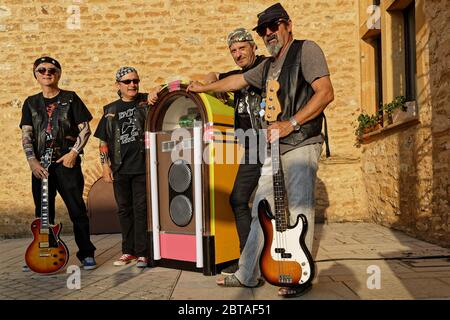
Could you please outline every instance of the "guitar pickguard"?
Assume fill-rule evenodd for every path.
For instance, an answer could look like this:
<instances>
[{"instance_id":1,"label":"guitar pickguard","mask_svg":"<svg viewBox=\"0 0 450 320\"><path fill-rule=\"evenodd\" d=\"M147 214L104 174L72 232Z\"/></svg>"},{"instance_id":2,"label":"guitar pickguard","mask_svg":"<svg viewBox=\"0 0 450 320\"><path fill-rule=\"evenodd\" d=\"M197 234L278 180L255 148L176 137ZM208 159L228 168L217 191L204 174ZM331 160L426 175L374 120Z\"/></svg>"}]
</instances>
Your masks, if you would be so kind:
<instances>
[{"instance_id":1,"label":"guitar pickguard","mask_svg":"<svg viewBox=\"0 0 450 320\"><path fill-rule=\"evenodd\" d=\"M282 232L274 231L270 250L270 254L273 260L281 263L290 261L300 264L302 271L299 284L303 284L311 278L311 267L307 257L299 245L299 240L302 233L302 224L298 223L294 228L286 230ZM272 218L271 222L272 226L272 230L276 230L276 220ZM286 275L286 282L288 283L290 279L288 275ZM280 273L281 283L283 279L283 275ZM286 248L286 244L292 244Z\"/></svg>"}]
</instances>

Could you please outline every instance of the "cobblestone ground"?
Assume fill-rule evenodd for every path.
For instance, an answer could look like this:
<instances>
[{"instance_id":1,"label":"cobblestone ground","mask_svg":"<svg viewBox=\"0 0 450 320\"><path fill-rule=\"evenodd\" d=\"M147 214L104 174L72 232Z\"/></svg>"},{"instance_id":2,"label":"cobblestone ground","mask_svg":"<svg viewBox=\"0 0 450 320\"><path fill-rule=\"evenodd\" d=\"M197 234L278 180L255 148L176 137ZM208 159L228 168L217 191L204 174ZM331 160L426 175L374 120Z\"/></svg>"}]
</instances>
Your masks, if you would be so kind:
<instances>
[{"instance_id":1,"label":"cobblestone ground","mask_svg":"<svg viewBox=\"0 0 450 320\"><path fill-rule=\"evenodd\" d=\"M336 224L316 225L313 255L315 258L317 270L313 289L299 299L450 299L450 249L441 247L412 238L402 233L378 225L365 223L344 223ZM32 239L0 240L0 299L5 300L189 300L270 300L277 299L277 288L268 284L256 289L244 288L220 288L214 282L220 275L209 277L199 272L191 272L166 268L151 268L139 269L133 264L116 268L112 263L120 254L121 237L117 234L92 236L96 249L97 270L80 270L80 288L68 289L75 286L72 275L65 270L55 275L44 276L29 272L22 272L24 251ZM75 257L76 248L72 237L63 237L72 254L68 264L68 270L80 264ZM380 275L379 282L374 281L375 272Z\"/></svg>"}]
</instances>

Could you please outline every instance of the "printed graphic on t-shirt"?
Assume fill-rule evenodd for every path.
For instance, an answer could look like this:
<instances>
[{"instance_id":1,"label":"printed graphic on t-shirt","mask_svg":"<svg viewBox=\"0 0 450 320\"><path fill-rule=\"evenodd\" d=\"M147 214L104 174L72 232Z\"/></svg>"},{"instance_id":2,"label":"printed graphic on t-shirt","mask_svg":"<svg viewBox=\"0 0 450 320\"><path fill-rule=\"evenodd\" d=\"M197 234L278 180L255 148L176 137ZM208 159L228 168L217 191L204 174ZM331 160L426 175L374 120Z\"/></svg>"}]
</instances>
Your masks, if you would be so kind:
<instances>
[{"instance_id":1,"label":"printed graphic on t-shirt","mask_svg":"<svg viewBox=\"0 0 450 320\"><path fill-rule=\"evenodd\" d=\"M46 131L47 133L51 133L52 131L52 127L51 122L50 120L53 113L57 106L57 102L53 102L55 103L51 103L46 106L46 110L48 115L48 120L49 118L47 125Z\"/></svg>"},{"instance_id":2,"label":"printed graphic on t-shirt","mask_svg":"<svg viewBox=\"0 0 450 320\"><path fill-rule=\"evenodd\" d=\"M122 124L121 127L121 131L120 140L122 145L125 144L136 141L137 139L138 133L138 129L135 124L134 119L134 113L136 110L136 108L132 108L125 111L121 112L118 113L119 120Z\"/></svg>"},{"instance_id":3,"label":"printed graphic on t-shirt","mask_svg":"<svg viewBox=\"0 0 450 320\"><path fill-rule=\"evenodd\" d=\"M237 106L239 114L246 113L250 114L250 108L249 97L247 89L241 89L241 93L239 101Z\"/></svg>"}]
</instances>

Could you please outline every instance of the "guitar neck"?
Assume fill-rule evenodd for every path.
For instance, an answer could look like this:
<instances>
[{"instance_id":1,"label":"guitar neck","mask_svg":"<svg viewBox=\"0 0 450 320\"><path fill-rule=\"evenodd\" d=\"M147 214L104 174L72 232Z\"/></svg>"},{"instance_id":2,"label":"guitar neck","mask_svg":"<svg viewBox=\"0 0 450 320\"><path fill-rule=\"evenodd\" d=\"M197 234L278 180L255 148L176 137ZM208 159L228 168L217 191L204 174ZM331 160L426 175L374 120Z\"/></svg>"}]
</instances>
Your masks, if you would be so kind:
<instances>
[{"instance_id":1,"label":"guitar neck","mask_svg":"<svg viewBox=\"0 0 450 320\"><path fill-rule=\"evenodd\" d=\"M274 200L275 210L275 215L276 227L277 231L281 232L286 230L288 226L289 220L289 211L287 206L286 191L284 177L281 160L280 158L279 141L270 144L271 159L273 179Z\"/></svg>"},{"instance_id":2,"label":"guitar neck","mask_svg":"<svg viewBox=\"0 0 450 320\"><path fill-rule=\"evenodd\" d=\"M41 184L41 219L40 217L41 223L41 233L48 233L49 227L49 217L48 202L49 204L48 197L48 178L43 178Z\"/></svg>"}]
</instances>

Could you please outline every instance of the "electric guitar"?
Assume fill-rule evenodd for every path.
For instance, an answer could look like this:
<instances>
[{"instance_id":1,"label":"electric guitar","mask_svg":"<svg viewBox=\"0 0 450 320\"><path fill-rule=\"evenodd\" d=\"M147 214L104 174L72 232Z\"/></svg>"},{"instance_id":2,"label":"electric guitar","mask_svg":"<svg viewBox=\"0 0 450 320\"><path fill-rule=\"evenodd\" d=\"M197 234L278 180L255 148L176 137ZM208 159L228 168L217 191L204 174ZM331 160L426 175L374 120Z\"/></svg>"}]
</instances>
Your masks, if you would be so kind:
<instances>
[{"instance_id":1,"label":"electric guitar","mask_svg":"<svg viewBox=\"0 0 450 320\"><path fill-rule=\"evenodd\" d=\"M48 197L48 179L43 177L41 188L41 217L34 220L31 225L31 230L33 234L33 240L26 250L25 261L28 267L33 271L37 273L48 274L56 273L65 267L69 258L69 252L67 247L64 242L60 239L59 235L62 228L62 224L52 225L49 224ZM41 161L41 165L47 170L51 166L53 149L48 146Z\"/></svg>"},{"instance_id":2,"label":"electric guitar","mask_svg":"<svg viewBox=\"0 0 450 320\"><path fill-rule=\"evenodd\" d=\"M258 207L258 215L264 236L264 245L260 260L260 268L263 276L271 285L282 287L300 287L305 286L313 280L315 271L314 263L311 255L305 243L305 237L307 230L308 223L305 215L299 214L294 225L290 226L290 215L288 207L284 176L280 159L279 145L278 141L267 145L271 155L271 162L273 178L273 186L275 211L271 210L269 202L265 199L259 202ZM277 95L280 85L276 80L269 80L267 84L265 114L264 114L266 122L276 122L278 116L281 112L281 107Z\"/></svg>"}]
</instances>

